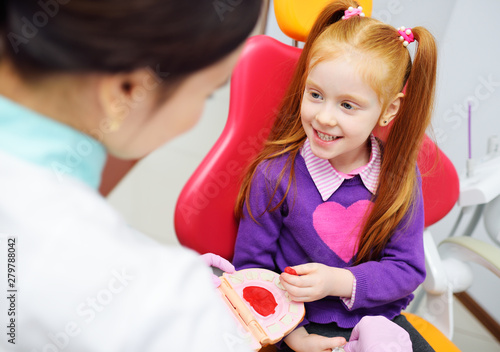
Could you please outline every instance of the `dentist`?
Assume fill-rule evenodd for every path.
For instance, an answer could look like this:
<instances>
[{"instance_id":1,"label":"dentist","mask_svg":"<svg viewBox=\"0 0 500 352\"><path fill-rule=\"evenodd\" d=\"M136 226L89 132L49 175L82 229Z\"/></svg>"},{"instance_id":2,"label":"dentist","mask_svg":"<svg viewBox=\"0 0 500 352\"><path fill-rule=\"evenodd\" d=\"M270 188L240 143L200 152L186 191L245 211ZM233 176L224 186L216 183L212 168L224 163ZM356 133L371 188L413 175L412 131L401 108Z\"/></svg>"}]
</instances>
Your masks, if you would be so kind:
<instances>
[{"instance_id":1,"label":"dentist","mask_svg":"<svg viewBox=\"0 0 500 352\"><path fill-rule=\"evenodd\" d=\"M128 226L124 220L97 192L107 153L123 158L141 158L197 123L207 97L228 80L243 43L255 26L261 7L261 1L233 1L230 11L222 11L213 1L189 0L42 0L38 1L0 0L0 249L12 248L11 266L17 292L0 302L0 350L37 352L74 351L110 352L115 351L248 351L220 298L215 295L209 271L200 258L188 250L163 246ZM2 296L8 297L6 283L0 282ZM1 273L8 264L5 258Z\"/></svg>"}]
</instances>

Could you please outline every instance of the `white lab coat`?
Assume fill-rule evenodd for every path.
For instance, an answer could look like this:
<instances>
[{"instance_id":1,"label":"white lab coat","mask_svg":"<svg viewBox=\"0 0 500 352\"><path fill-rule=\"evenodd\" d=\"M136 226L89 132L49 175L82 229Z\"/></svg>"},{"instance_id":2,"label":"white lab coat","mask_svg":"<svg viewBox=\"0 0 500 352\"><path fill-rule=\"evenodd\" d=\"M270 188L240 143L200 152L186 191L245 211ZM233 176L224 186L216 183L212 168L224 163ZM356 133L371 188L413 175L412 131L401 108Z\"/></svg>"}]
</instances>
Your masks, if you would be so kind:
<instances>
[{"instance_id":1,"label":"white lab coat","mask_svg":"<svg viewBox=\"0 0 500 352\"><path fill-rule=\"evenodd\" d=\"M208 269L194 253L180 248L168 248L129 227L118 213L94 190L76 178L68 177L60 180L52 170L35 165L0 151L0 235L17 237L16 281L18 290L16 300L16 345L9 343L4 324L8 324L5 279L5 272L1 276L0 327L0 351L52 352L57 351L88 352L207 351L249 351L226 307L215 293ZM8 264L0 263L0 274ZM0 254L3 262L7 256Z\"/></svg>"}]
</instances>

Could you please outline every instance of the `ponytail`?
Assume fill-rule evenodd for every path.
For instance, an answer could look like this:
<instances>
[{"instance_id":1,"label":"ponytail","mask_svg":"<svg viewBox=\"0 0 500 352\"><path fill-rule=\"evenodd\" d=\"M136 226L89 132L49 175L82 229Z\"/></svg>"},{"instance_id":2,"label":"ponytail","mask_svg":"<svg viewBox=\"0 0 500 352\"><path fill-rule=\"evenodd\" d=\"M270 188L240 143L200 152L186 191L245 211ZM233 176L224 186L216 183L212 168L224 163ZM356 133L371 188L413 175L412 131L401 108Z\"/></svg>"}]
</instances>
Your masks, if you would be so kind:
<instances>
[{"instance_id":1,"label":"ponytail","mask_svg":"<svg viewBox=\"0 0 500 352\"><path fill-rule=\"evenodd\" d=\"M416 197L417 183L416 163L419 149L425 134L426 130L430 123L433 109L437 63L437 48L433 37L424 27L416 27L411 29L418 44L413 64L407 80L405 94L399 111L394 121L384 147L383 158L379 179L384 181L380 182L374 206L366 221L360 240L356 260L356 264L379 258L386 245L406 213L410 210L410 206Z\"/></svg>"}]
</instances>

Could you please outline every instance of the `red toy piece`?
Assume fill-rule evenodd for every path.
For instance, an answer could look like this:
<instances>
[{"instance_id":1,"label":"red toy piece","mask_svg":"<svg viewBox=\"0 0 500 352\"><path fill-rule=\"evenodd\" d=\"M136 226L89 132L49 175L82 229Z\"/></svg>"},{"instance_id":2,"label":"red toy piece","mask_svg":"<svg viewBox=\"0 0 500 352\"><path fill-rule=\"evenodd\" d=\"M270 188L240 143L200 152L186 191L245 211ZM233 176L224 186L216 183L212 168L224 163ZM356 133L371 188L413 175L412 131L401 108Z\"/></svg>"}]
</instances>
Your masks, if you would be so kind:
<instances>
[{"instance_id":1,"label":"red toy piece","mask_svg":"<svg viewBox=\"0 0 500 352\"><path fill-rule=\"evenodd\" d=\"M291 275L294 275L298 276L297 272L296 271L296 270L290 267L286 267L284 271L285 272Z\"/></svg>"},{"instance_id":2,"label":"red toy piece","mask_svg":"<svg viewBox=\"0 0 500 352\"><path fill-rule=\"evenodd\" d=\"M275 309L277 305L277 303L272 293L266 289L262 287L254 286L248 286L243 289L243 297L257 313L265 317L275 313Z\"/></svg>"}]
</instances>

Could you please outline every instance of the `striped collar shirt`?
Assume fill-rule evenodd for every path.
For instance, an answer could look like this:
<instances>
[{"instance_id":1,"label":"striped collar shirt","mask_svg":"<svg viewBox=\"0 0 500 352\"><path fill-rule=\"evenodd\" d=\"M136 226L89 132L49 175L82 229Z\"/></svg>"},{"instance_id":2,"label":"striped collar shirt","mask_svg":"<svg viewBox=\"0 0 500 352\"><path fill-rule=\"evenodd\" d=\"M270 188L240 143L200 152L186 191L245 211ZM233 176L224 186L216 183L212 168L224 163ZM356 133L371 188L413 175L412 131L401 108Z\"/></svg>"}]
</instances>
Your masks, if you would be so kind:
<instances>
[{"instance_id":1,"label":"striped collar shirt","mask_svg":"<svg viewBox=\"0 0 500 352\"><path fill-rule=\"evenodd\" d=\"M301 150L301 154L305 161L306 166L324 202L330 198L333 193L339 188L345 179L349 179L359 174L364 185L372 194L376 193L380 171L381 163L381 152L379 144L374 135L370 134L371 148L371 156L369 161L366 165L351 171L348 175L336 170L327 159L322 159L314 155L310 147L310 140L306 139Z\"/></svg>"}]
</instances>

